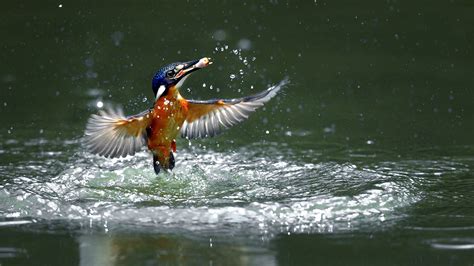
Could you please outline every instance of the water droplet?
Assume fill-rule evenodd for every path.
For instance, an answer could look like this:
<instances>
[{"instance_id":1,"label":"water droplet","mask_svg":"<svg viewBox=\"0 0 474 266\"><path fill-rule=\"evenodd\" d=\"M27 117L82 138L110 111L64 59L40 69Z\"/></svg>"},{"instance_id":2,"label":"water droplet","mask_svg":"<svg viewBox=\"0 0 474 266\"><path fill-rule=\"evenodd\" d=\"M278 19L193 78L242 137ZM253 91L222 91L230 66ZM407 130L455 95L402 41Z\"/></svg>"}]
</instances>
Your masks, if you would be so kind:
<instances>
[{"instance_id":1,"label":"water droplet","mask_svg":"<svg viewBox=\"0 0 474 266\"><path fill-rule=\"evenodd\" d=\"M231 74L230 77L231 80L235 79L236 75L235 74Z\"/></svg>"},{"instance_id":2,"label":"water droplet","mask_svg":"<svg viewBox=\"0 0 474 266\"><path fill-rule=\"evenodd\" d=\"M240 39L237 45L240 49L244 50L248 50L251 49L252 44L250 40L248 39Z\"/></svg>"},{"instance_id":3,"label":"water droplet","mask_svg":"<svg viewBox=\"0 0 474 266\"><path fill-rule=\"evenodd\" d=\"M375 144L374 143L374 141L372 140L368 140L365 142L369 145Z\"/></svg>"},{"instance_id":4,"label":"water droplet","mask_svg":"<svg viewBox=\"0 0 474 266\"><path fill-rule=\"evenodd\" d=\"M91 57L89 57L84 60L84 64L85 66L91 68L89 67L93 67L94 63L94 59Z\"/></svg>"},{"instance_id":5,"label":"water droplet","mask_svg":"<svg viewBox=\"0 0 474 266\"><path fill-rule=\"evenodd\" d=\"M96 105L98 108L102 108L104 105L104 103L103 102L99 100L100 101L97 101Z\"/></svg>"},{"instance_id":6,"label":"water droplet","mask_svg":"<svg viewBox=\"0 0 474 266\"><path fill-rule=\"evenodd\" d=\"M98 73L95 72L91 70L88 70L86 73L86 77L90 79L93 79L98 77Z\"/></svg>"},{"instance_id":7,"label":"water droplet","mask_svg":"<svg viewBox=\"0 0 474 266\"><path fill-rule=\"evenodd\" d=\"M226 39L227 35L225 31L223 30L216 30L213 34L213 38L218 41L222 41Z\"/></svg>"},{"instance_id":8,"label":"water droplet","mask_svg":"<svg viewBox=\"0 0 474 266\"><path fill-rule=\"evenodd\" d=\"M121 31L117 31L111 34L111 38L115 46L119 46L121 43L124 37L124 33L120 32Z\"/></svg>"},{"instance_id":9,"label":"water droplet","mask_svg":"<svg viewBox=\"0 0 474 266\"><path fill-rule=\"evenodd\" d=\"M64 6L61 4L59 4L58 7L61 8Z\"/></svg>"},{"instance_id":10,"label":"water droplet","mask_svg":"<svg viewBox=\"0 0 474 266\"><path fill-rule=\"evenodd\" d=\"M206 87L206 83L204 83L203 82L202 87Z\"/></svg>"},{"instance_id":11,"label":"water droplet","mask_svg":"<svg viewBox=\"0 0 474 266\"><path fill-rule=\"evenodd\" d=\"M146 102L148 100L146 96L142 99L142 102Z\"/></svg>"},{"instance_id":12,"label":"water droplet","mask_svg":"<svg viewBox=\"0 0 474 266\"><path fill-rule=\"evenodd\" d=\"M335 133L336 129L336 128L335 124L331 124L330 126L326 127L323 129L324 133Z\"/></svg>"},{"instance_id":13,"label":"water droplet","mask_svg":"<svg viewBox=\"0 0 474 266\"><path fill-rule=\"evenodd\" d=\"M265 133L268 134L271 132L268 130L266 130Z\"/></svg>"}]
</instances>

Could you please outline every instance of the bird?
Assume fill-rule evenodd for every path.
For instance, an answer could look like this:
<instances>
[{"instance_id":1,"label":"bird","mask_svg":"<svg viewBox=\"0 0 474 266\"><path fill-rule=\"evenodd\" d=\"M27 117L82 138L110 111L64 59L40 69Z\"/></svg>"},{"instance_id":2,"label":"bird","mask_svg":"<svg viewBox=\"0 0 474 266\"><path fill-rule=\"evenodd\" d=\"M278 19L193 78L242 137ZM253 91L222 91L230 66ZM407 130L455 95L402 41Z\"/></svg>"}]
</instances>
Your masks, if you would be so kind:
<instances>
[{"instance_id":1,"label":"bird","mask_svg":"<svg viewBox=\"0 0 474 266\"><path fill-rule=\"evenodd\" d=\"M152 89L155 97L154 106L136 115L125 116L122 108L106 108L99 110L98 114L92 114L87 122L84 137L85 148L91 153L108 158L115 158L133 155L145 146L150 150L153 157L153 171L158 175L162 169L169 172L175 167L176 139L178 135L189 140L216 136L224 130L244 120L253 112L274 97L288 82L287 78L276 85L250 96L232 99L221 99L199 100L185 99L180 93L180 89L187 78L196 71L207 67L213 63L209 57L204 57L196 60L172 63L159 69L152 78Z\"/></svg>"}]
</instances>

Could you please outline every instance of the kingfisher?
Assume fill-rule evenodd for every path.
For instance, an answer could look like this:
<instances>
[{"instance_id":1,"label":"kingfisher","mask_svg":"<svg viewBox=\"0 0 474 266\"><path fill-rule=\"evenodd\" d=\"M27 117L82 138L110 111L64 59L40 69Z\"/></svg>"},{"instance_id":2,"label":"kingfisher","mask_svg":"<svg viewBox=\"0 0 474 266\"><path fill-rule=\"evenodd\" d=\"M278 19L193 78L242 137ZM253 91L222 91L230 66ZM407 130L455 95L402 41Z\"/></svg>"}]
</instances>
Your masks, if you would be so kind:
<instances>
[{"instance_id":1,"label":"kingfisher","mask_svg":"<svg viewBox=\"0 0 474 266\"><path fill-rule=\"evenodd\" d=\"M245 97L232 99L193 100L183 98L179 91L186 79L194 72L212 64L211 58L205 57L193 61L172 63L163 67L157 71L152 80L152 87L155 98L153 107L138 114L129 116L125 116L121 108L100 110L98 114L91 115L86 126L84 142L86 147L91 153L110 158L115 158L133 155L145 146L150 150L153 156L153 167L156 174L160 173L161 168L171 172L175 165L176 139L179 135L184 138L189 139L212 137L246 119L250 114L274 97L283 86L287 84L287 79L282 82L256 94Z\"/></svg>"}]
</instances>

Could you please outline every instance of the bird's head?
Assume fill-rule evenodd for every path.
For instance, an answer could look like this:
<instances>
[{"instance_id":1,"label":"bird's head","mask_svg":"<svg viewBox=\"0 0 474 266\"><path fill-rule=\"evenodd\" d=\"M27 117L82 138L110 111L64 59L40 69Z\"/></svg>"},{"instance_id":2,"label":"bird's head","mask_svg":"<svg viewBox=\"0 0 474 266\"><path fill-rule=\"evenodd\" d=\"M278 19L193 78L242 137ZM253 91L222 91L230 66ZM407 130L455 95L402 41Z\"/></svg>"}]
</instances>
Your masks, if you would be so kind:
<instances>
[{"instance_id":1,"label":"bird's head","mask_svg":"<svg viewBox=\"0 0 474 266\"><path fill-rule=\"evenodd\" d=\"M186 62L179 62L170 64L161 68L154 76L152 80L152 88L157 100L161 95L166 95L166 91L170 88L174 86L178 88L183 84L185 79L193 72L199 69L206 67L211 63L210 58L204 57L197 60Z\"/></svg>"}]
</instances>

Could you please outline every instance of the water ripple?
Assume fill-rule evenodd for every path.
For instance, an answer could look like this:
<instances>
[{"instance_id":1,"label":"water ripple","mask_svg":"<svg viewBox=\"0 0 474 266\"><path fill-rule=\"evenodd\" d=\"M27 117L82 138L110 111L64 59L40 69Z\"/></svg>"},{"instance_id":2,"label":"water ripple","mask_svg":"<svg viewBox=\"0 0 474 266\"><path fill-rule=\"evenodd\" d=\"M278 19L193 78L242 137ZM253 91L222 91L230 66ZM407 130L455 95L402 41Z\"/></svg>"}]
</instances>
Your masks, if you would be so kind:
<instances>
[{"instance_id":1,"label":"water ripple","mask_svg":"<svg viewBox=\"0 0 474 266\"><path fill-rule=\"evenodd\" d=\"M450 238L446 239L434 239L426 242L433 248L437 249L450 250L473 250L474 248L474 239L472 238Z\"/></svg>"},{"instance_id":2,"label":"water ripple","mask_svg":"<svg viewBox=\"0 0 474 266\"><path fill-rule=\"evenodd\" d=\"M460 162L431 160L406 160L373 162L369 164L357 164L329 161L313 161L307 152L300 154L287 147L273 143L246 146L234 151L212 150L194 147L179 153L176 169L170 174L155 176L148 153L142 152L133 157L118 159L105 159L87 154L76 149L67 163L48 161L48 157L57 158L62 155L51 150L38 155L38 161L33 160L29 163L31 172L20 171L13 165L2 166L1 173L16 172L1 182L0 190L0 215L5 218L14 219L19 223L25 219L77 221L90 227L111 230L125 227L129 230L174 228L178 230L227 230L234 231L238 228L260 234L330 232L372 229L376 224L379 229L391 225L403 216L403 211L433 196L425 193L438 186L445 176L469 172L470 167ZM44 141L33 141L25 146L44 145Z\"/></svg>"}]
</instances>

